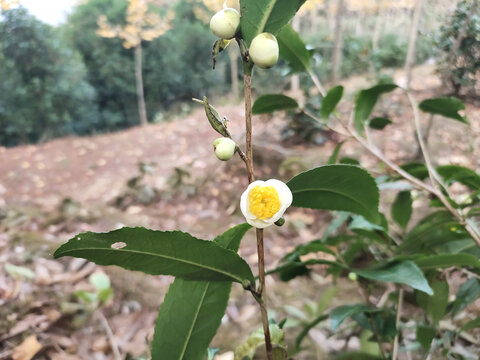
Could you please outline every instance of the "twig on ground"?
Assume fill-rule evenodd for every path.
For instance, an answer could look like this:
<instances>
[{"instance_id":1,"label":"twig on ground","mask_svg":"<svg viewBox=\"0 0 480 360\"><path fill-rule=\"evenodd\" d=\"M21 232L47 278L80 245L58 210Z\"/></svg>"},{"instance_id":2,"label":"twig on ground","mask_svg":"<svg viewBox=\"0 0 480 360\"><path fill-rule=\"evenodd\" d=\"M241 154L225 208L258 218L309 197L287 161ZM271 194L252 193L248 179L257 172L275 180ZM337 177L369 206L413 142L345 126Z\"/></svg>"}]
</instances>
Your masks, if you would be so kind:
<instances>
[{"instance_id":1,"label":"twig on ground","mask_svg":"<svg viewBox=\"0 0 480 360\"><path fill-rule=\"evenodd\" d=\"M107 320L101 311L102 310L98 310L96 313L107 335L113 355L115 360L123 360L113 333L109 325Z\"/></svg>"}]
</instances>

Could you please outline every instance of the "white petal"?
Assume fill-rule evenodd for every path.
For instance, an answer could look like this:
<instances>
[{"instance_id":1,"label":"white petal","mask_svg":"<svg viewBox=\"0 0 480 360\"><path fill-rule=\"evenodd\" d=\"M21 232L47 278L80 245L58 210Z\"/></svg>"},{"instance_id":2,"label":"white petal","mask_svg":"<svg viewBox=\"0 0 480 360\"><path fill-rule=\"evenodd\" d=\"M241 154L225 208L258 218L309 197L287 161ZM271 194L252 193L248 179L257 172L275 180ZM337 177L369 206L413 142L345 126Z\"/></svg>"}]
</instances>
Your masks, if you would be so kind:
<instances>
[{"instance_id":1,"label":"white petal","mask_svg":"<svg viewBox=\"0 0 480 360\"><path fill-rule=\"evenodd\" d=\"M248 222L248 219L256 219L255 215L251 214L249 210L248 201L248 197L251 190L255 187L259 185L263 185L265 182L261 180L257 180L257 181L252 182L242 194L240 201L240 208L242 212L242 213L247 220Z\"/></svg>"},{"instance_id":2,"label":"white petal","mask_svg":"<svg viewBox=\"0 0 480 360\"><path fill-rule=\"evenodd\" d=\"M257 219L248 219L248 218L246 219L249 224L256 228L261 228L259 229L265 228L274 224L263 220Z\"/></svg>"},{"instance_id":3,"label":"white petal","mask_svg":"<svg viewBox=\"0 0 480 360\"><path fill-rule=\"evenodd\" d=\"M268 219L268 221L274 223L280 219L281 218L288 207L288 206L283 205L280 209L272 218Z\"/></svg>"},{"instance_id":4,"label":"white petal","mask_svg":"<svg viewBox=\"0 0 480 360\"><path fill-rule=\"evenodd\" d=\"M268 185L273 186L276 190L279 196L280 201L282 205L286 205L286 208L290 206L293 200L293 196L290 189L289 188L285 183L279 180L275 179L271 179L267 181L266 180L266 185Z\"/></svg>"}]
</instances>

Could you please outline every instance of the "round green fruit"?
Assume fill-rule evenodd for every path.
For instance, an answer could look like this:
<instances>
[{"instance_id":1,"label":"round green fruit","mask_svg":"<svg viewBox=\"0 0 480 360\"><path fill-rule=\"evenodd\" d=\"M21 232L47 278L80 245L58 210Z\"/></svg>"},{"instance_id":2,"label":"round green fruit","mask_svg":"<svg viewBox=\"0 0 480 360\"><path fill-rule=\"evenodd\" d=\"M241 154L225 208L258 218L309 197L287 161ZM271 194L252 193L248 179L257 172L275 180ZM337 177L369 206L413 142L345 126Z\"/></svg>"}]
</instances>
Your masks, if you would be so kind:
<instances>
[{"instance_id":1,"label":"round green fruit","mask_svg":"<svg viewBox=\"0 0 480 360\"><path fill-rule=\"evenodd\" d=\"M228 138L217 138L214 142L213 144L215 153L218 159L223 161L227 161L231 159L235 152L236 148L236 143L232 140Z\"/></svg>"},{"instance_id":2,"label":"round green fruit","mask_svg":"<svg viewBox=\"0 0 480 360\"><path fill-rule=\"evenodd\" d=\"M249 50L250 57L254 64L261 68L266 69L270 68L276 64L278 60L279 54L279 50L278 43L276 38L273 34L264 32L258 35L252 40Z\"/></svg>"},{"instance_id":3,"label":"round green fruit","mask_svg":"<svg viewBox=\"0 0 480 360\"><path fill-rule=\"evenodd\" d=\"M216 13L211 19L210 24L210 28L213 34L222 39L230 39L234 37L236 33L240 23L240 16L236 9L230 8L226 8Z\"/></svg>"},{"instance_id":4,"label":"round green fruit","mask_svg":"<svg viewBox=\"0 0 480 360\"><path fill-rule=\"evenodd\" d=\"M356 273L355 272L351 272L348 274L348 278L352 281L357 281L358 279L358 277Z\"/></svg>"}]
</instances>

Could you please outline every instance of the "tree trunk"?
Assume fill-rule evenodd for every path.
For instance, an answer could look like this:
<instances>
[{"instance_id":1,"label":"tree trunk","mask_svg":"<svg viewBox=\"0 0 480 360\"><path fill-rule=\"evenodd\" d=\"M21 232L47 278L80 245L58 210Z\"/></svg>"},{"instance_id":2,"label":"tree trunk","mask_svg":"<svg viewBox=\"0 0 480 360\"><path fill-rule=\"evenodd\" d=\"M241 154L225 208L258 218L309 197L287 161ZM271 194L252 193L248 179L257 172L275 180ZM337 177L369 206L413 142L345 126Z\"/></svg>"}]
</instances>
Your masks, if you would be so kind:
<instances>
[{"instance_id":1,"label":"tree trunk","mask_svg":"<svg viewBox=\"0 0 480 360\"><path fill-rule=\"evenodd\" d=\"M299 92L300 88L300 79L298 74L295 74L291 76L291 78L290 85L292 93L296 94L297 93ZM292 27L295 31L299 32L300 28L300 19L298 15L297 15L293 18L292 23Z\"/></svg>"},{"instance_id":2,"label":"tree trunk","mask_svg":"<svg viewBox=\"0 0 480 360\"><path fill-rule=\"evenodd\" d=\"M141 42L135 48L134 54L135 62L135 71L136 85L138 105L140 124L142 127L148 124L144 94L143 82L142 71L142 53Z\"/></svg>"},{"instance_id":3,"label":"tree trunk","mask_svg":"<svg viewBox=\"0 0 480 360\"><path fill-rule=\"evenodd\" d=\"M239 94L238 67L237 49L235 49L233 45L230 45L227 49L230 62L231 84L231 92L234 99L238 99L239 98Z\"/></svg>"},{"instance_id":4,"label":"tree trunk","mask_svg":"<svg viewBox=\"0 0 480 360\"><path fill-rule=\"evenodd\" d=\"M416 0L416 3L411 28L407 53L405 64L406 83L404 87L408 90L410 88L410 84L412 75L412 68L415 61L416 42L418 35L419 22L421 17L424 0Z\"/></svg>"},{"instance_id":5,"label":"tree trunk","mask_svg":"<svg viewBox=\"0 0 480 360\"><path fill-rule=\"evenodd\" d=\"M335 32L334 47L332 59L332 65L331 82L334 84L338 83L340 77L341 65L342 61L343 43L343 17L345 9L344 0L338 0L336 17L335 20Z\"/></svg>"},{"instance_id":6,"label":"tree trunk","mask_svg":"<svg viewBox=\"0 0 480 360\"><path fill-rule=\"evenodd\" d=\"M372 50L375 51L378 47L379 39L382 26L382 12L381 5L378 5L377 11L375 13L375 25L372 38Z\"/></svg>"},{"instance_id":7,"label":"tree trunk","mask_svg":"<svg viewBox=\"0 0 480 360\"><path fill-rule=\"evenodd\" d=\"M334 32L335 23L334 22L334 14L332 10L332 0L326 0L325 2L326 14L327 18L328 28L331 32Z\"/></svg>"}]
</instances>

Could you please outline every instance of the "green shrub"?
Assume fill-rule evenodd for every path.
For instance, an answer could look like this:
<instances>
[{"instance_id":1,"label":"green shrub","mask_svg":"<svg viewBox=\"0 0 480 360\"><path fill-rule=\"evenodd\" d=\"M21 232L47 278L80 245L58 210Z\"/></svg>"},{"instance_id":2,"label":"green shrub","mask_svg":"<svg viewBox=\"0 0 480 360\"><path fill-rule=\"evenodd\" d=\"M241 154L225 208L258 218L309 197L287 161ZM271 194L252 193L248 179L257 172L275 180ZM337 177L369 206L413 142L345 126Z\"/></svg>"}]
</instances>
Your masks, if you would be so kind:
<instances>
[{"instance_id":1,"label":"green shrub","mask_svg":"<svg viewBox=\"0 0 480 360\"><path fill-rule=\"evenodd\" d=\"M467 27L466 33L456 53L450 62L450 53L472 6L473 2L465 1L459 2L448 23L440 27L440 34L437 43L438 49L442 52L443 60L440 64L439 69L443 76L444 85L447 86L458 96L464 88L466 93L475 92L475 87L477 83L477 75L480 68L480 18L477 5L477 12L472 15Z\"/></svg>"},{"instance_id":2,"label":"green shrub","mask_svg":"<svg viewBox=\"0 0 480 360\"><path fill-rule=\"evenodd\" d=\"M99 117L95 101L96 97L95 89L85 79L86 70L77 53L65 46L57 32L49 26L42 23L27 13L25 9L21 7L4 12L0 25L0 144L11 146L23 143L35 142L75 132L83 134L96 125Z\"/></svg>"}]
</instances>

